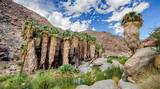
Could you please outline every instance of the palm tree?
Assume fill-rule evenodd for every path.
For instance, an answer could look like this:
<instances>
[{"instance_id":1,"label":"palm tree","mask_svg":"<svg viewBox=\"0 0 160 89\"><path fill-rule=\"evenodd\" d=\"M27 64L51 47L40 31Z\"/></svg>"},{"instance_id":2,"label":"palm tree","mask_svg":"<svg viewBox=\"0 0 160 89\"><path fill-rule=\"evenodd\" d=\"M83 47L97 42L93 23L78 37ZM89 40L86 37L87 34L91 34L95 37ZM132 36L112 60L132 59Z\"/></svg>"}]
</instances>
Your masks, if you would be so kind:
<instances>
[{"instance_id":1,"label":"palm tree","mask_svg":"<svg viewBox=\"0 0 160 89\"><path fill-rule=\"evenodd\" d=\"M157 57L156 55L154 63L155 67L160 68L160 27L159 27L155 29L156 30L152 32L150 38L154 41L153 44L155 47L156 45Z\"/></svg>"},{"instance_id":2,"label":"palm tree","mask_svg":"<svg viewBox=\"0 0 160 89\"><path fill-rule=\"evenodd\" d=\"M81 39L80 46L81 44L80 49L80 53L83 53L81 54L82 60L85 60L86 62L87 58L87 53L88 55L87 51L88 49L87 38L88 34L86 33L81 33L80 36L80 41Z\"/></svg>"},{"instance_id":3,"label":"palm tree","mask_svg":"<svg viewBox=\"0 0 160 89\"><path fill-rule=\"evenodd\" d=\"M33 37L33 31L34 27L37 23L32 20L30 20L26 22L24 28L23 28L24 30L23 35L24 41L24 45L22 45L21 50L22 48L21 53L23 55L21 55L23 62L21 69L21 74L23 71L23 66L27 72L28 70L28 73L32 73L33 71L37 69L37 58L35 50L35 45Z\"/></svg>"},{"instance_id":4,"label":"palm tree","mask_svg":"<svg viewBox=\"0 0 160 89\"><path fill-rule=\"evenodd\" d=\"M121 24L123 26L124 30L124 38L128 47L128 49L129 47L132 53L132 55L135 53L136 49L140 47L140 41L139 34L139 30L143 23L142 17L141 14L140 14L136 12L130 12L128 13L124 16L122 21Z\"/></svg>"},{"instance_id":5,"label":"palm tree","mask_svg":"<svg viewBox=\"0 0 160 89\"><path fill-rule=\"evenodd\" d=\"M104 50L102 45L97 43L96 44L96 57L100 57L101 59L103 52L104 54Z\"/></svg>"},{"instance_id":6,"label":"palm tree","mask_svg":"<svg viewBox=\"0 0 160 89\"><path fill-rule=\"evenodd\" d=\"M59 30L56 28L51 28L50 32L49 32L51 37L50 42L49 55L49 66L50 68L55 59L56 50L58 42Z\"/></svg>"},{"instance_id":7,"label":"palm tree","mask_svg":"<svg viewBox=\"0 0 160 89\"><path fill-rule=\"evenodd\" d=\"M80 57L79 52L80 54L79 49L80 51L79 46L79 33L77 32L73 32L72 35L71 43L70 56L71 60L75 63L76 66L79 66L79 62L80 60L79 61Z\"/></svg>"},{"instance_id":8,"label":"palm tree","mask_svg":"<svg viewBox=\"0 0 160 89\"><path fill-rule=\"evenodd\" d=\"M63 37L63 64L69 64L69 56L70 48L70 44L71 32L67 30L68 31L65 31L62 33Z\"/></svg>"},{"instance_id":9,"label":"palm tree","mask_svg":"<svg viewBox=\"0 0 160 89\"><path fill-rule=\"evenodd\" d=\"M88 45L89 47L88 46L89 50L88 54L89 52L88 57L91 59L89 60L93 60L95 58L96 48L96 38L89 35L88 36Z\"/></svg>"},{"instance_id":10,"label":"palm tree","mask_svg":"<svg viewBox=\"0 0 160 89\"><path fill-rule=\"evenodd\" d=\"M48 35L49 27L46 25L41 27L42 31L42 42L41 49L41 53L40 66L44 68L43 69L45 68L45 63L47 56L48 45L49 39L49 33Z\"/></svg>"}]
</instances>

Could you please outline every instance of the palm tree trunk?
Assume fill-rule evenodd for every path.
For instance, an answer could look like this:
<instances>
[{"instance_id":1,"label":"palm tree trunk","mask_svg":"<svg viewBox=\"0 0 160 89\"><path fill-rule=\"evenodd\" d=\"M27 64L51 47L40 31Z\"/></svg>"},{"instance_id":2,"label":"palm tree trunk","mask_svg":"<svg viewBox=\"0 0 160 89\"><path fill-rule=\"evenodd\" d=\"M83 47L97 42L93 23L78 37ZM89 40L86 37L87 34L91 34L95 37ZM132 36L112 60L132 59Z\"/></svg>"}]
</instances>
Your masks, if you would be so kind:
<instances>
[{"instance_id":1,"label":"palm tree trunk","mask_svg":"<svg viewBox=\"0 0 160 89\"><path fill-rule=\"evenodd\" d=\"M49 56L49 68L51 68L51 66L55 59L55 56L57 44L57 39L54 35L53 37L52 35L50 43Z\"/></svg>"},{"instance_id":2,"label":"palm tree trunk","mask_svg":"<svg viewBox=\"0 0 160 89\"><path fill-rule=\"evenodd\" d=\"M23 35L25 46L26 44L25 52L24 50L21 56L21 57L23 61L23 62L20 73L24 72L23 71L23 68L26 72L31 73L37 69L37 57L35 51L35 47L34 40L30 37L32 37L32 29L30 28L25 28L24 31L24 35Z\"/></svg>"},{"instance_id":3,"label":"palm tree trunk","mask_svg":"<svg viewBox=\"0 0 160 89\"><path fill-rule=\"evenodd\" d=\"M79 55L79 38L77 37L73 37L72 42L72 46L71 47L73 48L71 48L73 51L73 57L70 59L74 60L75 64L75 66L79 66L79 58L80 60Z\"/></svg>"},{"instance_id":4,"label":"palm tree trunk","mask_svg":"<svg viewBox=\"0 0 160 89\"><path fill-rule=\"evenodd\" d=\"M83 57L86 62L87 58L87 53L88 55L87 50L88 50L87 41L84 40L83 43Z\"/></svg>"},{"instance_id":5,"label":"palm tree trunk","mask_svg":"<svg viewBox=\"0 0 160 89\"><path fill-rule=\"evenodd\" d=\"M93 60L94 60L95 56L96 48L96 46L94 42L90 42L90 48L89 46L90 50L90 59Z\"/></svg>"},{"instance_id":6,"label":"palm tree trunk","mask_svg":"<svg viewBox=\"0 0 160 89\"><path fill-rule=\"evenodd\" d=\"M103 48L101 48L97 51L100 51L98 53L98 57L100 57L101 59L103 52Z\"/></svg>"},{"instance_id":7,"label":"palm tree trunk","mask_svg":"<svg viewBox=\"0 0 160 89\"><path fill-rule=\"evenodd\" d=\"M140 47L140 40L139 35L139 31L140 25L139 27L139 22L129 22L125 24L124 29L125 29L124 32L124 37L127 45L130 49L133 55L135 53L136 49Z\"/></svg>"},{"instance_id":8,"label":"palm tree trunk","mask_svg":"<svg viewBox=\"0 0 160 89\"><path fill-rule=\"evenodd\" d=\"M63 41L63 64L69 64L69 53L70 47L70 43L69 39L67 39Z\"/></svg>"},{"instance_id":9,"label":"palm tree trunk","mask_svg":"<svg viewBox=\"0 0 160 89\"><path fill-rule=\"evenodd\" d=\"M79 52L80 61L84 60L83 59L83 53L84 55L83 50L83 43L82 39L79 43L79 50L80 54Z\"/></svg>"},{"instance_id":10,"label":"palm tree trunk","mask_svg":"<svg viewBox=\"0 0 160 89\"><path fill-rule=\"evenodd\" d=\"M47 52L48 46L47 48L49 39L48 36L47 32L46 34L45 32L42 36L42 42L41 51L41 55L40 66L42 66L44 70L45 66L45 61L47 56Z\"/></svg>"},{"instance_id":11,"label":"palm tree trunk","mask_svg":"<svg viewBox=\"0 0 160 89\"><path fill-rule=\"evenodd\" d=\"M26 60L24 64L25 66L25 68L27 68L28 73L33 73L37 68L37 58L35 50L35 47L34 40L31 40L28 44L27 51Z\"/></svg>"}]
</instances>

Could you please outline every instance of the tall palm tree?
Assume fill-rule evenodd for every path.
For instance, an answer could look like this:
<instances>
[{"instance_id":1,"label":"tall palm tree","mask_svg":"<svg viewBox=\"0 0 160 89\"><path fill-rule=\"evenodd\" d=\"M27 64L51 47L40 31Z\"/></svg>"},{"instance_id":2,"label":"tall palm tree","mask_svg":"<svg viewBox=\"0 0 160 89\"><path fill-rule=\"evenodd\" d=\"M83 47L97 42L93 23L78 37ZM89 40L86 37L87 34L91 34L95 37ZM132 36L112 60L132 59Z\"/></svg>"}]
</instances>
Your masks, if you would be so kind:
<instances>
[{"instance_id":1,"label":"tall palm tree","mask_svg":"<svg viewBox=\"0 0 160 89\"><path fill-rule=\"evenodd\" d=\"M88 49L89 47L89 51L88 54L89 52L88 57L91 59L89 60L94 60L96 51L96 38L89 35L88 36L88 47L89 45Z\"/></svg>"},{"instance_id":2,"label":"tall palm tree","mask_svg":"<svg viewBox=\"0 0 160 89\"><path fill-rule=\"evenodd\" d=\"M88 47L87 38L88 34L86 33L81 33L80 36L80 40L81 40L80 44L81 44L80 50L82 54L83 55L81 55L83 60L87 61L87 56L88 52L87 54Z\"/></svg>"},{"instance_id":3,"label":"tall palm tree","mask_svg":"<svg viewBox=\"0 0 160 89\"><path fill-rule=\"evenodd\" d=\"M69 56L70 48L70 44L71 32L67 30L68 31L64 31L62 35L63 35L63 64L69 64Z\"/></svg>"},{"instance_id":4,"label":"tall palm tree","mask_svg":"<svg viewBox=\"0 0 160 89\"><path fill-rule=\"evenodd\" d=\"M96 44L96 57L100 57L101 59L103 52L104 54L104 50L102 45L97 43Z\"/></svg>"},{"instance_id":5,"label":"tall palm tree","mask_svg":"<svg viewBox=\"0 0 160 89\"><path fill-rule=\"evenodd\" d=\"M51 37L50 42L49 55L49 66L50 68L55 59L56 50L58 42L58 38L57 38L59 35L59 30L56 28L51 28L50 32L49 32Z\"/></svg>"},{"instance_id":6,"label":"tall palm tree","mask_svg":"<svg viewBox=\"0 0 160 89\"><path fill-rule=\"evenodd\" d=\"M76 66L79 66L79 62L80 60L79 61L80 57L79 52L80 54L79 50L80 52L79 45L79 40L80 42L79 37L79 33L77 32L73 32L72 35L71 43L70 56L71 60L75 63Z\"/></svg>"},{"instance_id":7,"label":"tall palm tree","mask_svg":"<svg viewBox=\"0 0 160 89\"><path fill-rule=\"evenodd\" d=\"M22 47L22 52L21 50L22 55L21 55L23 62L23 64L21 68L21 74L23 71L23 66L27 72L30 73L31 73L37 69L37 58L35 50L35 45L33 37L33 29L35 28L34 26L38 23L33 22L35 21L30 20L26 22L24 28L23 27L24 31L23 30L24 45Z\"/></svg>"},{"instance_id":8,"label":"tall palm tree","mask_svg":"<svg viewBox=\"0 0 160 89\"><path fill-rule=\"evenodd\" d=\"M47 56L48 45L49 39L49 35L48 30L49 32L49 28L46 24L45 26L42 26L41 29L43 30L42 33L42 42L41 49L41 53L40 66L44 68L42 69L45 69L45 63Z\"/></svg>"},{"instance_id":9,"label":"tall palm tree","mask_svg":"<svg viewBox=\"0 0 160 89\"><path fill-rule=\"evenodd\" d=\"M122 21L121 24L123 26L124 30L124 38L128 47L128 49L129 47L132 53L132 55L135 53L136 49L140 47L140 43L139 32L141 30L139 30L143 23L142 17L141 14L140 14L136 12L130 12L128 13L124 16Z\"/></svg>"}]
</instances>

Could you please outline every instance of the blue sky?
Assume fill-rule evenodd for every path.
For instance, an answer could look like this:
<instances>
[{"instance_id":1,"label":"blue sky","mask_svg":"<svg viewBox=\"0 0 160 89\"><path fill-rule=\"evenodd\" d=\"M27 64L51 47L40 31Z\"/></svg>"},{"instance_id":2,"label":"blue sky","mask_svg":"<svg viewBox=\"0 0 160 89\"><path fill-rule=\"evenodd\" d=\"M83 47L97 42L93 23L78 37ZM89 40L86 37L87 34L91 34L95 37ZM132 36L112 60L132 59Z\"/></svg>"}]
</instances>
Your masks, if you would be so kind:
<instances>
[{"instance_id":1,"label":"blue sky","mask_svg":"<svg viewBox=\"0 0 160 89\"><path fill-rule=\"evenodd\" d=\"M144 23L141 29L141 39L146 39L144 38L148 37L149 33L153 31L154 28L160 26L160 17L158 12L160 12L160 5L158 5L160 1L158 0L14 0L15 2L24 6L31 10L32 10L44 17L50 22L53 26L61 28L65 30L69 29L73 31L78 31L78 32L87 30L104 31L110 32L116 35L120 35L123 36L123 29L120 25L121 20L123 16L127 13L131 11L136 11L142 14L144 21Z\"/></svg>"}]
</instances>

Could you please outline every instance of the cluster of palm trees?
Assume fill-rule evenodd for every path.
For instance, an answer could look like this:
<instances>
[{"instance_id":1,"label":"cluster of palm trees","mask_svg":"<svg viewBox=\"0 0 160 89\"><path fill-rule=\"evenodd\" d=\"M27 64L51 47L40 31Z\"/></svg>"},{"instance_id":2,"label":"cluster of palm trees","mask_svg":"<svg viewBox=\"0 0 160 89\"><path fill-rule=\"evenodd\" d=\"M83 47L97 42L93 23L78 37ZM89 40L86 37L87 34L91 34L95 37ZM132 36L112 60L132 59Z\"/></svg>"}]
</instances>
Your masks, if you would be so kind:
<instances>
[{"instance_id":1,"label":"cluster of palm trees","mask_svg":"<svg viewBox=\"0 0 160 89\"><path fill-rule=\"evenodd\" d=\"M96 38L86 33L80 32L81 33L76 32L72 32L68 30L64 31L60 31L59 29L54 27L50 27L46 25L41 25L36 22L32 20L30 20L26 22L23 29L23 36L24 42L21 48L22 50L21 54L23 61L24 65L24 69L30 73L39 68L42 69L55 68L63 64L72 64L76 66L79 66L82 60L83 61L90 61L96 59L94 58L102 57L102 53L104 52L102 45L101 45L96 42Z\"/></svg>"}]
</instances>

